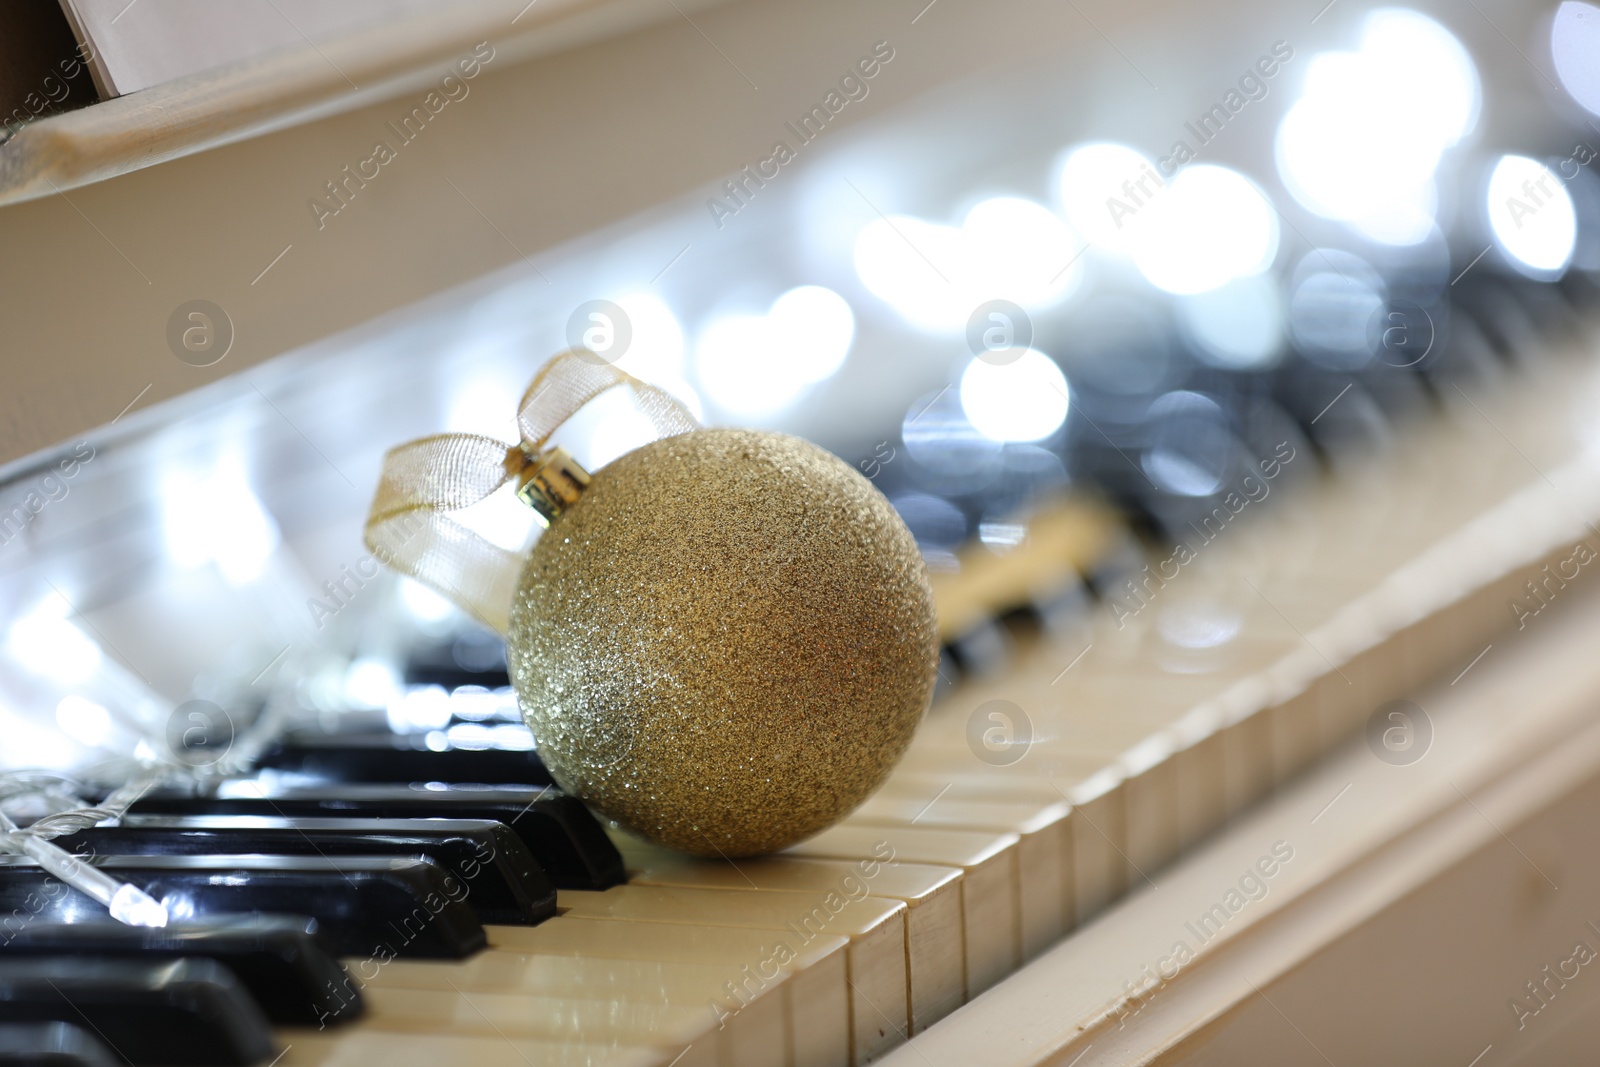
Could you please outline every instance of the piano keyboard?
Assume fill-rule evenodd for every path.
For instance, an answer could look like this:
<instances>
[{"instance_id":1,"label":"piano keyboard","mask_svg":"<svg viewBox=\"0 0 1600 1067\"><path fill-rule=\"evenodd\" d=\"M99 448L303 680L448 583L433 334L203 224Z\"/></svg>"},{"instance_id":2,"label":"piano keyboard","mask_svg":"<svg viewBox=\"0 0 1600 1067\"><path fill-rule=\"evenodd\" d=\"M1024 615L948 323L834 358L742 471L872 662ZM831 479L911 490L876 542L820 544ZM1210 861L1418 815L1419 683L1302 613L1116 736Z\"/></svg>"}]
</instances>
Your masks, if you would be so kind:
<instances>
[{"instance_id":1,"label":"piano keyboard","mask_svg":"<svg viewBox=\"0 0 1600 1067\"><path fill-rule=\"evenodd\" d=\"M1540 568L1565 563L1600 518L1600 482L1586 424L1600 399L1600 369L1562 349L1591 349L1593 338L1562 333L1568 314L1518 320L1541 328L1539 359L1525 336L1492 389L1435 378L1436 412L1276 505L1237 520L1219 515L1174 575L1166 552L1100 572L1079 616L1058 616L1000 670L970 669L945 691L887 784L841 824L774 857L724 862L689 859L605 830L522 749L419 745L403 735L292 736L263 756L256 777L148 795L121 820L58 841L167 901L176 922L159 931L111 924L25 860L0 856L0 1022L0 1059L46 1055L63 1064L142 1063L277 1063L285 1067L539 1064L824 1067L872 1062L1003 979L1364 725L1374 709L1442 673L1461 670L1490 641L1566 589ZM1083 511L1047 566L956 594L991 618L1010 604L1071 602L1062 584L1113 554L1114 539ZM1296 453L1283 463L1317 465L1318 457Z\"/></svg>"}]
</instances>

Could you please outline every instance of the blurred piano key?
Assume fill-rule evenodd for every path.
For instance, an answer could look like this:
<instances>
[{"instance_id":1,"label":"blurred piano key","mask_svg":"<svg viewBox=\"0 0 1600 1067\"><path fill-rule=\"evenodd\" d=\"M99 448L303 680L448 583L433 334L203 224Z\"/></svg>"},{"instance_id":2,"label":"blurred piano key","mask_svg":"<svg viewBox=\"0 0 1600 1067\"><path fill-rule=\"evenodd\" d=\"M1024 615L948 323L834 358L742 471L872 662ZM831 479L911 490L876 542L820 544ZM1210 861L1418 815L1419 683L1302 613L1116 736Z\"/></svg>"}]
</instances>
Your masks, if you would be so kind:
<instances>
[{"instance_id":1,"label":"blurred piano key","mask_svg":"<svg viewBox=\"0 0 1600 1067\"><path fill-rule=\"evenodd\" d=\"M705 1024L710 1022L709 1007L728 997L728 984L742 977L734 967L717 963L585 957L491 948L465 961L439 964L395 960L380 968L357 968L368 992L388 989L474 993L531 998L536 1011L571 1003L587 1011L589 1002L667 1007L700 1013ZM789 1047L787 1002L778 990L791 979L780 973L774 978L765 995L755 998L695 1043L697 1056L710 1048L724 1062L739 1064L787 1064Z\"/></svg>"},{"instance_id":2,"label":"blurred piano key","mask_svg":"<svg viewBox=\"0 0 1600 1067\"><path fill-rule=\"evenodd\" d=\"M66 839L70 848L89 855L274 855L359 856L426 859L457 878L467 888L466 901L482 922L536 923L555 914L556 891L518 836L504 824L488 820L301 818L270 816L184 816L128 815L120 826L89 828Z\"/></svg>"},{"instance_id":3,"label":"blurred piano key","mask_svg":"<svg viewBox=\"0 0 1600 1067\"><path fill-rule=\"evenodd\" d=\"M922 797L902 798L880 792L850 814L844 825L858 826L923 827L930 829L982 830L1018 836L1016 860L1018 922L1022 960L1031 959L1068 931L1073 923L1071 806L1060 793L1036 803L1017 799L978 801L951 796L942 786Z\"/></svg>"},{"instance_id":4,"label":"blurred piano key","mask_svg":"<svg viewBox=\"0 0 1600 1067\"><path fill-rule=\"evenodd\" d=\"M138 1067L211 1067L215 1065L248 1065L270 1059L276 1051L269 1025L234 974L208 958L153 961L74 956L30 959L0 959L0 1022L34 1023L50 1021L89 1025L119 1057Z\"/></svg>"},{"instance_id":5,"label":"blurred piano key","mask_svg":"<svg viewBox=\"0 0 1600 1067\"><path fill-rule=\"evenodd\" d=\"M737 1015L745 1004L774 991L782 1001L790 1047L774 1050L794 1064L832 1064L849 1062L851 1043L850 1008L846 951L849 939L835 935L776 937L766 930L650 922L562 917L536 927L492 927L489 934L492 947L543 954L631 960L713 963L727 968L723 994L706 1002L708 1022L714 1026L721 1017ZM773 990L778 974L788 978Z\"/></svg>"},{"instance_id":6,"label":"blurred piano key","mask_svg":"<svg viewBox=\"0 0 1600 1067\"><path fill-rule=\"evenodd\" d=\"M285 1031L286 1052L276 1067L365 1067L374 1063L389 1067L437 1067L441 1064L470 1064L474 1067L593 1067L660 1067L671 1062L657 1048L597 1042L546 1040L521 1036L513 1037L382 1031L373 1028L330 1035L314 1032ZM705 1067L716 1060L683 1058L676 1067Z\"/></svg>"},{"instance_id":7,"label":"blurred piano key","mask_svg":"<svg viewBox=\"0 0 1600 1067\"><path fill-rule=\"evenodd\" d=\"M531 995L525 993L393 988L385 987L368 991L372 1026L394 1032L421 1035L434 1033L502 1039L529 1038L544 1041L565 1041L604 1045L654 1047L666 1061L698 1046L700 1055L685 1055L680 1062L707 1063L733 1062L730 1042L706 1033L707 1006L663 1003L661 997L613 1001Z\"/></svg>"},{"instance_id":8,"label":"blurred piano key","mask_svg":"<svg viewBox=\"0 0 1600 1067\"><path fill-rule=\"evenodd\" d=\"M905 940L907 956L908 1007L912 1034L921 1031L960 1005L965 999L965 946L962 916L962 871L958 868L906 862L883 862L880 856L857 862L775 856L724 863L698 861L626 839L622 844L630 863L630 885L786 893L865 894L905 904ZM709 912L703 916L707 925L716 925L717 915Z\"/></svg>"},{"instance_id":9,"label":"blurred piano key","mask_svg":"<svg viewBox=\"0 0 1600 1067\"><path fill-rule=\"evenodd\" d=\"M966 997L975 997L1012 970L1021 962L1021 887L1018 868L1020 839L1017 835L915 827L860 825L847 821L788 849L784 854L798 857L860 860L891 855L898 861L959 868L965 873L960 884L962 926L964 933L964 977Z\"/></svg>"},{"instance_id":10,"label":"blurred piano key","mask_svg":"<svg viewBox=\"0 0 1600 1067\"><path fill-rule=\"evenodd\" d=\"M15 1023L0 1024L0 1064L4 1067L115 1067L126 1062L91 1032L76 1024L63 1022Z\"/></svg>"},{"instance_id":11,"label":"blurred piano key","mask_svg":"<svg viewBox=\"0 0 1600 1067\"><path fill-rule=\"evenodd\" d=\"M242 855L202 856L94 856L86 861L123 880L132 882L163 903L176 921L256 912L304 915L316 920L319 929L338 952L353 954L383 953L432 958L460 958L483 947L484 929L464 900L469 889L428 860L349 857ZM32 863L8 854L0 857L0 911L29 912L39 922L100 921L105 909L76 891L67 889Z\"/></svg>"},{"instance_id":12,"label":"blurred piano key","mask_svg":"<svg viewBox=\"0 0 1600 1067\"><path fill-rule=\"evenodd\" d=\"M322 736L305 733L295 734L268 748L256 763L257 768L336 782L382 783L389 782L428 782L542 786L554 784L533 746L531 733L520 723L486 727L476 724L464 724L422 734L365 734Z\"/></svg>"},{"instance_id":13,"label":"blurred piano key","mask_svg":"<svg viewBox=\"0 0 1600 1067\"><path fill-rule=\"evenodd\" d=\"M905 902L866 896L863 883L860 896L835 890L828 893L782 892L751 893L729 890L637 885L616 887L603 892L563 891L559 896L564 915L574 917L756 928L808 938L827 932L849 937L847 972L851 995L852 1063L867 1062L905 1039L909 1023Z\"/></svg>"},{"instance_id":14,"label":"blurred piano key","mask_svg":"<svg viewBox=\"0 0 1600 1067\"><path fill-rule=\"evenodd\" d=\"M400 819L433 818L490 820L501 822L517 833L556 888L603 889L625 880L621 858L594 817L581 802L552 787L471 787L463 785L387 785L369 784L279 785L266 780L229 780L199 795L172 790L156 791L134 805L133 813L173 815L237 815Z\"/></svg>"},{"instance_id":15,"label":"blurred piano key","mask_svg":"<svg viewBox=\"0 0 1600 1067\"><path fill-rule=\"evenodd\" d=\"M437 644L421 642L409 650L404 673L406 682L413 685L439 685L453 690L465 686L476 686L490 689L503 688L510 684L507 672L504 642L502 637L473 624L448 641Z\"/></svg>"},{"instance_id":16,"label":"blurred piano key","mask_svg":"<svg viewBox=\"0 0 1600 1067\"><path fill-rule=\"evenodd\" d=\"M245 987L268 1018L276 1023L306 1025L348 1021L361 1015L361 997L311 918L257 914L243 915L218 914L176 922L162 928L136 927L108 921L62 922L30 922L14 930L8 928L0 947L0 958L80 956L114 959L169 960L179 958L209 959L228 969Z\"/></svg>"}]
</instances>

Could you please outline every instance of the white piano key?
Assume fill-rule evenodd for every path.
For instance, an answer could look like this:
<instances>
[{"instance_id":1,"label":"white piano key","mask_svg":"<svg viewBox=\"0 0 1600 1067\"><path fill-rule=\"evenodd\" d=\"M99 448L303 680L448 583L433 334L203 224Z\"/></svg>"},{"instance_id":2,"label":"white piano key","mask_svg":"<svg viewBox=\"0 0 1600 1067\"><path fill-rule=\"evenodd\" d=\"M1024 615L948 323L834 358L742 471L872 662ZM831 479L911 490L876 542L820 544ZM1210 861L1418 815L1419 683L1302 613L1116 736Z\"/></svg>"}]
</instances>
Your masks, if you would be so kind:
<instances>
[{"instance_id":1,"label":"white piano key","mask_svg":"<svg viewBox=\"0 0 1600 1067\"><path fill-rule=\"evenodd\" d=\"M653 1048L631 1048L579 1042L554 1042L529 1038L384 1031L360 1025L337 1031L286 1029L278 1033L284 1051L276 1067L423 1067L464 1064L479 1067L609 1067L665 1067L673 1058ZM684 1067L687 1057L675 1066Z\"/></svg>"},{"instance_id":2,"label":"white piano key","mask_svg":"<svg viewBox=\"0 0 1600 1067\"><path fill-rule=\"evenodd\" d=\"M1075 784L1067 792L1074 809L1073 842L1074 897L1077 926L1084 923L1125 892L1130 872L1126 859L1126 815L1123 791L1125 783L1114 770L1107 769Z\"/></svg>"},{"instance_id":3,"label":"white piano key","mask_svg":"<svg viewBox=\"0 0 1600 1067\"><path fill-rule=\"evenodd\" d=\"M900 861L868 863L778 856L724 863L693 860L664 851L625 843L624 854L629 861L633 885L661 885L758 891L851 892L857 883L865 884L870 895L905 902L909 1015L912 1033L917 1033L961 1005L965 992L961 880L960 868Z\"/></svg>"},{"instance_id":4,"label":"white piano key","mask_svg":"<svg viewBox=\"0 0 1600 1067\"><path fill-rule=\"evenodd\" d=\"M1071 805L1058 793L1053 800L1030 802L1023 800L974 800L949 796L949 786L933 788L923 796L906 798L880 792L851 814L846 824L879 824L996 831L1018 835L1019 922L1023 960L1030 959L1067 932L1072 905L1072 874Z\"/></svg>"},{"instance_id":5,"label":"white piano key","mask_svg":"<svg viewBox=\"0 0 1600 1067\"><path fill-rule=\"evenodd\" d=\"M797 937L827 933L848 937L847 977L851 993L852 1063L865 1063L906 1038L909 1023L905 912L909 909L903 901L866 896L864 883L857 898L837 890L819 893L773 891L756 893L729 890L637 885L620 886L603 892L561 891L558 896L562 913L570 917L742 927L791 932Z\"/></svg>"},{"instance_id":6,"label":"white piano key","mask_svg":"<svg viewBox=\"0 0 1600 1067\"><path fill-rule=\"evenodd\" d=\"M1130 870L1128 877L1130 886L1142 883L1174 857L1179 849L1179 786L1176 761L1172 757L1176 746L1168 730L1152 734L1122 755L1117 764L1117 773L1123 778L1124 854Z\"/></svg>"},{"instance_id":7,"label":"white piano key","mask_svg":"<svg viewBox=\"0 0 1600 1067\"><path fill-rule=\"evenodd\" d=\"M702 1013L708 1030L715 1028L716 1006L726 995L728 965L657 959L644 960L540 954L490 948L464 961L346 961L353 978L366 989L443 991L569 1001L574 1012L585 1011L584 1001L681 1007ZM730 1064L788 1064L789 1050L787 1007L784 996L762 995L723 1022L715 1042L700 1047L725 1050ZM781 985L791 980L787 973L776 980Z\"/></svg>"},{"instance_id":8,"label":"white piano key","mask_svg":"<svg viewBox=\"0 0 1600 1067\"><path fill-rule=\"evenodd\" d=\"M1178 831L1180 852L1194 846L1223 825L1228 816L1225 745L1214 715L1181 718L1170 730L1176 749L1170 758L1175 764L1178 787Z\"/></svg>"},{"instance_id":9,"label":"white piano key","mask_svg":"<svg viewBox=\"0 0 1600 1067\"><path fill-rule=\"evenodd\" d=\"M548 954L602 958L679 960L724 965L729 969L723 999L707 1003L708 1017L718 1009L733 1016L746 1004L772 991L785 998L793 1067L821 1067L846 1061L850 1053L849 1000L846 973L846 938L822 934L807 941L773 931L644 922L627 922L560 917L532 927L486 926L491 946ZM780 985L775 979L785 972L791 979Z\"/></svg>"},{"instance_id":10,"label":"white piano key","mask_svg":"<svg viewBox=\"0 0 1600 1067\"><path fill-rule=\"evenodd\" d=\"M1132 873L1127 860L1127 831L1124 780L1116 768L1116 756L1086 757L1069 745L1048 741L1033 744L1017 762L1002 767L983 762L970 749L946 747L904 761L891 780L955 782L954 789L971 789L974 796L1008 799L1037 798L1043 788L1071 804L1069 836L1072 843L1072 910L1069 914L1069 928L1087 920L1123 892Z\"/></svg>"},{"instance_id":11,"label":"white piano key","mask_svg":"<svg viewBox=\"0 0 1600 1067\"><path fill-rule=\"evenodd\" d=\"M968 998L976 996L1017 966L1021 959L1017 860L1018 836L1010 834L881 826L861 826L848 823L833 827L791 848L784 854L817 858L857 859L878 854L884 841L893 848L896 859L962 868L961 889L965 953L965 985Z\"/></svg>"},{"instance_id":12,"label":"white piano key","mask_svg":"<svg viewBox=\"0 0 1600 1067\"><path fill-rule=\"evenodd\" d=\"M387 1031L453 1034L654 1048L672 1057L690 1048L691 1057L709 1063L732 1062L733 1050L725 1044L726 1031L716 1030L706 1006L674 1005L658 999L603 1000L561 996L538 996L525 993L371 987L362 993L367 1010L363 1024Z\"/></svg>"},{"instance_id":13,"label":"white piano key","mask_svg":"<svg viewBox=\"0 0 1600 1067\"><path fill-rule=\"evenodd\" d=\"M1064 786L1049 778L998 774L987 776L945 776L896 771L880 790L879 796L923 801L937 795L943 800L980 802L1027 803L1043 806L1065 803L1065 824L1061 830L1065 848L1061 858L1062 886L1060 899L1062 934L1069 932L1077 925L1077 876L1075 859L1077 848L1076 835L1088 829L1082 817L1076 814Z\"/></svg>"}]
</instances>

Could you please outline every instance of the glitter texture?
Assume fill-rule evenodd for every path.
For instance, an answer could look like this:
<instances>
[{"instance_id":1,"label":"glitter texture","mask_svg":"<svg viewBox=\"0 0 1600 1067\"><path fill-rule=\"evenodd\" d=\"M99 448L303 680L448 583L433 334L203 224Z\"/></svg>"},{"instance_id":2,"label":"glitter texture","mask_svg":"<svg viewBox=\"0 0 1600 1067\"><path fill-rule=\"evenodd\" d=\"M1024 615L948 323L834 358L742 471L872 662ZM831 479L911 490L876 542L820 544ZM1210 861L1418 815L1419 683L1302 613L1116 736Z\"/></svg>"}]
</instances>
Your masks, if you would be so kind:
<instances>
[{"instance_id":1,"label":"glitter texture","mask_svg":"<svg viewBox=\"0 0 1600 1067\"><path fill-rule=\"evenodd\" d=\"M632 832L687 853L734 857L778 850L834 824L879 786L904 750L931 697L939 652L933 602L920 552L895 511L868 481L835 457L802 440L774 433L705 429L650 443L603 468L577 502L557 517L530 553L511 609L508 652L514 686L542 757L559 784Z\"/></svg>"}]
</instances>

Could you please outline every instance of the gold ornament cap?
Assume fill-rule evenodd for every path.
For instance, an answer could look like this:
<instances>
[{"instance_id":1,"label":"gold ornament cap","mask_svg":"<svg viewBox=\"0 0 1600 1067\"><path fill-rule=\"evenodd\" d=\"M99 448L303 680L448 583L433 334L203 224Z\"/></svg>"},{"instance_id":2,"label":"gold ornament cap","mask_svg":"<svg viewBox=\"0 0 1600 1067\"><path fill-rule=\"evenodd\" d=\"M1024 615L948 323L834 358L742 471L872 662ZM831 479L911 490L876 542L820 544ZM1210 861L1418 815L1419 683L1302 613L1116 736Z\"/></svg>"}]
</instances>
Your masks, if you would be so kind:
<instances>
[{"instance_id":1,"label":"gold ornament cap","mask_svg":"<svg viewBox=\"0 0 1600 1067\"><path fill-rule=\"evenodd\" d=\"M583 350L568 350L551 359L532 380L518 407L516 419L520 440L513 445L483 435L459 433L435 434L388 450L363 534L366 545L383 564L436 590L495 631L506 633L510 602L525 557L493 543L453 518L512 482L521 498L538 512L546 525L575 503L590 481L590 474L566 452L550 444L550 435L585 405L612 389L626 390L660 439L699 429L695 418L668 392L640 381Z\"/></svg>"},{"instance_id":2,"label":"gold ornament cap","mask_svg":"<svg viewBox=\"0 0 1600 1067\"><path fill-rule=\"evenodd\" d=\"M521 481L515 493L521 501L535 510L547 527L554 518L574 503L591 482L590 473L563 448L552 447L537 458L529 457L520 475Z\"/></svg>"}]
</instances>

